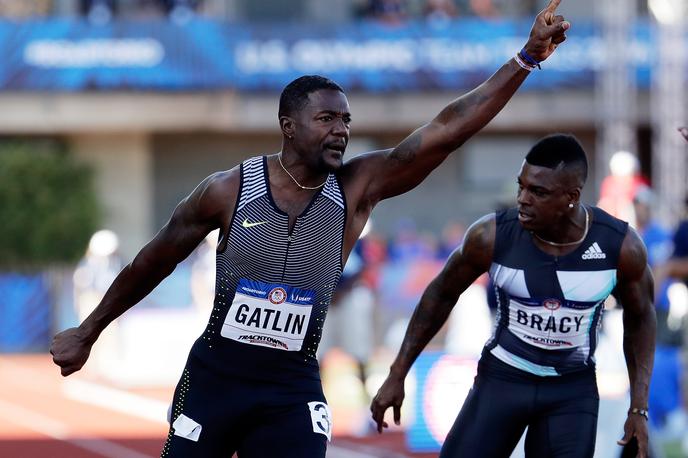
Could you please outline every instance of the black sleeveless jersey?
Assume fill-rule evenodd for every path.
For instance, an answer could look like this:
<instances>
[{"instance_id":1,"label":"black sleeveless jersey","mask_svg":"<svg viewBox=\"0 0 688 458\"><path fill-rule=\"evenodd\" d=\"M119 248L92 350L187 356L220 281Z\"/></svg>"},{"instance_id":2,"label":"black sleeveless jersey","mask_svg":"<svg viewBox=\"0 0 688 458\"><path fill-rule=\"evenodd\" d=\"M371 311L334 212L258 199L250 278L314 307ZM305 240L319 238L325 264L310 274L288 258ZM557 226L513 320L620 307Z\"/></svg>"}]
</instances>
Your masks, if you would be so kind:
<instances>
[{"instance_id":1,"label":"black sleeveless jersey","mask_svg":"<svg viewBox=\"0 0 688 458\"><path fill-rule=\"evenodd\" d=\"M311 202L297 219L293 230L289 233L289 216L278 208L271 195L266 157L255 157L242 162L240 191L231 224L227 248L216 257L216 291L214 305L208 325L192 349L192 355L220 373L252 379L284 382L309 380L320 381L316 353L329 303L342 271L342 252L346 213L345 198L335 174L330 174L323 188L315 194Z\"/></svg>"},{"instance_id":2,"label":"black sleeveless jersey","mask_svg":"<svg viewBox=\"0 0 688 458\"><path fill-rule=\"evenodd\" d=\"M606 299L616 285L620 249L628 228L626 223L595 207L587 207L592 216L588 235L573 252L563 256L552 256L539 249L534 243L532 234L521 226L518 220L518 212L516 208L498 212L496 216L496 235L493 259L489 274L494 284L498 305L495 332L485 347L485 351L511 366L539 376L554 376L594 368L594 355Z\"/></svg>"}]
</instances>

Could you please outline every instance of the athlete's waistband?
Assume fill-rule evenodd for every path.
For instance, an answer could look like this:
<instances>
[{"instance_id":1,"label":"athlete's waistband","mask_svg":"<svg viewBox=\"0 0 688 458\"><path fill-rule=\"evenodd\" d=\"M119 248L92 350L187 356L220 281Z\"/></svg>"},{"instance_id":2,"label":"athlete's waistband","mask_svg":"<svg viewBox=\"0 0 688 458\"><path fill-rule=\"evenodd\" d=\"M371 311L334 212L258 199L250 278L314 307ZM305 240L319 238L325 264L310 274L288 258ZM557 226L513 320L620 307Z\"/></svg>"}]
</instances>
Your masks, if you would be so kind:
<instances>
[{"instance_id":1,"label":"athlete's waistband","mask_svg":"<svg viewBox=\"0 0 688 458\"><path fill-rule=\"evenodd\" d=\"M565 383L595 379L595 368L590 366L583 366L578 370L572 371L557 375L541 376L519 369L504 362L495 356L486 348L482 353L481 357L478 364L478 376L488 376L511 382L536 383L540 382L553 383Z\"/></svg>"},{"instance_id":2,"label":"athlete's waistband","mask_svg":"<svg viewBox=\"0 0 688 458\"><path fill-rule=\"evenodd\" d=\"M307 357L301 352L291 352L254 346L231 341L226 339L215 341L211 347L202 339L198 339L192 347L189 358L194 358L208 369L216 373L220 376L239 378L249 381L266 382L285 385L295 385L321 387L319 366L317 360Z\"/></svg>"}]
</instances>

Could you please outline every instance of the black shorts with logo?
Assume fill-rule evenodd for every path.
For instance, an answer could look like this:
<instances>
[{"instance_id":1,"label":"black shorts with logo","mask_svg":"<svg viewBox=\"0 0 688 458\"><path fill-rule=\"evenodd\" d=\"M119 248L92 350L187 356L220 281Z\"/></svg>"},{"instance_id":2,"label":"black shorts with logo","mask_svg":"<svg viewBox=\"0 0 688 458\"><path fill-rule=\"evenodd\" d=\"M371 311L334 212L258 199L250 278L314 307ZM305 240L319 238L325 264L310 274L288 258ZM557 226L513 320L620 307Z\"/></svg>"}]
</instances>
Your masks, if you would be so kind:
<instances>
[{"instance_id":1,"label":"black shorts with logo","mask_svg":"<svg viewBox=\"0 0 688 458\"><path fill-rule=\"evenodd\" d=\"M192 354L189 358L174 395L171 411L171 425L168 437L160 458L230 458L235 451L240 458L290 457L295 458L324 458L331 431L331 414L321 388L315 389L311 383L306 388L295 383L284 383L229 377L212 370Z\"/></svg>"},{"instance_id":2,"label":"black shorts with logo","mask_svg":"<svg viewBox=\"0 0 688 458\"><path fill-rule=\"evenodd\" d=\"M533 375L507 365L485 351L479 364L478 374L458 416L442 447L440 458L509 458L527 426L525 446L526 458L581 458L592 457L594 453L599 400L595 374L593 369L555 377L542 377Z\"/></svg>"}]
</instances>

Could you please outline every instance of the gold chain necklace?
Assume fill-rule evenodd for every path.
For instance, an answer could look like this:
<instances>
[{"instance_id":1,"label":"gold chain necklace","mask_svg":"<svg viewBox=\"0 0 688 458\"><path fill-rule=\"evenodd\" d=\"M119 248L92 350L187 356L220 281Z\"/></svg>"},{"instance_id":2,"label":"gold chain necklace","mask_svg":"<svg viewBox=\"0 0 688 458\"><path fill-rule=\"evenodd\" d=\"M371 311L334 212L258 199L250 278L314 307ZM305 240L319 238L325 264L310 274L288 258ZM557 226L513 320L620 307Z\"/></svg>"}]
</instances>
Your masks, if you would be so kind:
<instances>
[{"instance_id":1,"label":"gold chain necklace","mask_svg":"<svg viewBox=\"0 0 688 458\"><path fill-rule=\"evenodd\" d=\"M530 231L536 238L543 242L552 246L559 247L563 247L575 245L582 243L586 237L588 233L589 229L589 213L586 207L582 206L585 212L585 228L584 232L582 236L579 240L572 242L561 243L553 242L546 240L539 236L534 232Z\"/></svg>"},{"instance_id":2,"label":"gold chain necklace","mask_svg":"<svg viewBox=\"0 0 688 458\"><path fill-rule=\"evenodd\" d=\"M324 182L319 185L311 187L307 186L301 185L290 172L286 169L281 160L281 151L278 155L278 161L282 168L286 173L293 181L296 185L302 189L307 190L315 190L319 189L325 185L326 183L328 178L326 178Z\"/></svg>"}]
</instances>

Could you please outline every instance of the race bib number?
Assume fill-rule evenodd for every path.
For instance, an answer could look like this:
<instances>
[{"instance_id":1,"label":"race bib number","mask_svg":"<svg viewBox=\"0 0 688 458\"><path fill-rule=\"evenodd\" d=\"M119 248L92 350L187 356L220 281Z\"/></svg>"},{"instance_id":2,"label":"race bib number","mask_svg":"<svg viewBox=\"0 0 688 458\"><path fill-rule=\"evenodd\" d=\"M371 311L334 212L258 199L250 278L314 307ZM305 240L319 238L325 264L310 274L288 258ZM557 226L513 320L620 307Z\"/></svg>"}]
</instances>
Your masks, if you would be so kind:
<instances>
[{"instance_id":1,"label":"race bib number","mask_svg":"<svg viewBox=\"0 0 688 458\"><path fill-rule=\"evenodd\" d=\"M307 290L286 285L259 282L241 278L239 282L233 301L224 322L221 333L222 336L242 343L267 347L288 351L299 351L302 347L308 326L315 294L314 290Z\"/></svg>"},{"instance_id":2,"label":"race bib number","mask_svg":"<svg viewBox=\"0 0 688 458\"><path fill-rule=\"evenodd\" d=\"M316 401L312 402L309 402L308 405L311 416L313 432L325 435L330 442L331 438L332 427L331 416L332 418L331 411L328 405L323 402Z\"/></svg>"},{"instance_id":3,"label":"race bib number","mask_svg":"<svg viewBox=\"0 0 688 458\"><path fill-rule=\"evenodd\" d=\"M524 305L515 300L511 299L509 309L509 328L511 332L525 342L543 349L571 349L588 346L591 322L599 304L592 304L586 307L582 306L567 306L557 299L546 299L537 305Z\"/></svg>"}]
</instances>

